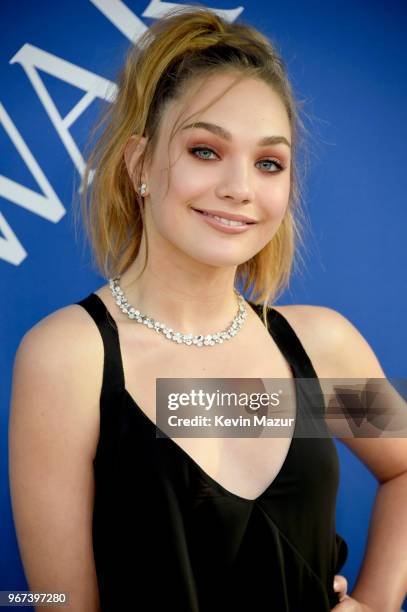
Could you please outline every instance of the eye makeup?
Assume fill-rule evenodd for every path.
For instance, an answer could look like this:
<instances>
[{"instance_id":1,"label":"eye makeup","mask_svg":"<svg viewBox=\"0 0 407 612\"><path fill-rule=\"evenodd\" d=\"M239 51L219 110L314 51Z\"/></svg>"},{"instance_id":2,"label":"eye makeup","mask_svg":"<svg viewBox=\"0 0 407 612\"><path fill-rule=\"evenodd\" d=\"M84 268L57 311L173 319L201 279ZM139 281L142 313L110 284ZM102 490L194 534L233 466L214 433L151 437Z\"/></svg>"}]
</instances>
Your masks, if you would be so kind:
<instances>
[{"instance_id":1,"label":"eye makeup","mask_svg":"<svg viewBox=\"0 0 407 612\"><path fill-rule=\"evenodd\" d=\"M218 153L215 150L208 146L200 145L193 146L189 146L188 151L191 155L199 160L206 161L213 161L213 158L197 155L197 153L208 152L219 157ZM271 157L266 157L259 160L255 163L273 163L277 167L278 171L284 170L286 166L278 159L274 157L270 156ZM268 172L272 174L276 172Z\"/></svg>"}]
</instances>

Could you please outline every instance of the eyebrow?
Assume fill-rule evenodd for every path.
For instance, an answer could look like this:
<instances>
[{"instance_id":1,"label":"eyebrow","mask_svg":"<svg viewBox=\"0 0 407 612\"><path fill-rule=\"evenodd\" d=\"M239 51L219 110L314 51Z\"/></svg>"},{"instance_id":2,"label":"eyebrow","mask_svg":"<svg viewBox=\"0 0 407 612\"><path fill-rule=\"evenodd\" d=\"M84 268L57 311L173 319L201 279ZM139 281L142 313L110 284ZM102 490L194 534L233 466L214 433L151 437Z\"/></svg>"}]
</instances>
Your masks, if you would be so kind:
<instances>
[{"instance_id":1,"label":"eyebrow","mask_svg":"<svg viewBox=\"0 0 407 612\"><path fill-rule=\"evenodd\" d=\"M196 122L183 127L183 130L191 128L200 128L205 129L213 133L223 139L228 141L232 141L232 136L230 132L218 125L206 122ZM272 135L264 137L257 142L258 146L263 146L280 144L284 144L291 148L290 142L283 136Z\"/></svg>"}]
</instances>

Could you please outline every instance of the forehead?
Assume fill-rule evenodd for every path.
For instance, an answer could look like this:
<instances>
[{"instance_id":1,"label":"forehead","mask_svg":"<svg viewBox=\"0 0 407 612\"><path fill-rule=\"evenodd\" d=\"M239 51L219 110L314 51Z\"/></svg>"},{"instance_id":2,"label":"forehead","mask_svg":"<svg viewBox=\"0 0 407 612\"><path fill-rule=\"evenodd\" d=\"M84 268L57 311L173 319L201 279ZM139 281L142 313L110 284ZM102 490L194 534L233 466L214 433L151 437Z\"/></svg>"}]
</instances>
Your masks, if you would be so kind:
<instances>
[{"instance_id":1,"label":"forehead","mask_svg":"<svg viewBox=\"0 0 407 612\"><path fill-rule=\"evenodd\" d=\"M286 109L280 97L270 85L259 79L248 77L241 78L237 83L237 74L219 74L195 80L188 86L177 100L171 101L164 114L162 125L163 137L168 136L174 128L182 135L180 128L185 124L204 119L219 124L234 135L252 134L254 140L275 132L290 139L290 123Z\"/></svg>"}]
</instances>

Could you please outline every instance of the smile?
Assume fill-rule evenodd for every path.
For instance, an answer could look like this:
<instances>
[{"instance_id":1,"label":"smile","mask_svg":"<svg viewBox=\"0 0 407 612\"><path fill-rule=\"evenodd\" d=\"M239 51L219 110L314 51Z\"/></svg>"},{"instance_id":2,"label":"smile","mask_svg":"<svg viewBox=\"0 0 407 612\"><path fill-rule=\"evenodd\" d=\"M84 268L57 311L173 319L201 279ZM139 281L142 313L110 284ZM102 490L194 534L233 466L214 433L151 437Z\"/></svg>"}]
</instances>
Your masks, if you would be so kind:
<instances>
[{"instance_id":1,"label":"smile","mask_svg":"<svg viewBox=\"0 0 407 612\"><path fill-rule=\"evenodd\" d=\"M208 224L226 233L242 233L250 228L254 224L241 221L232 220L223 218L216 215L212 215L208 213L194 209L192 209L196 214L200 215L202 219Z\"/></svg>"},{"instance_id":2,"label":"smile","mask_svg":"<svg viewBox=\"0 0 407 612\"><path fill-rule=\"evenodd\" d=\"M238 226L247 225L247 223L245 222L240 221L236 221L220 217L215 215L211 215L211 214L204 211L202 211L202 215L208 216L215 219L220 222L226 225L234 226Z\"/></svg>"}]
</instances>

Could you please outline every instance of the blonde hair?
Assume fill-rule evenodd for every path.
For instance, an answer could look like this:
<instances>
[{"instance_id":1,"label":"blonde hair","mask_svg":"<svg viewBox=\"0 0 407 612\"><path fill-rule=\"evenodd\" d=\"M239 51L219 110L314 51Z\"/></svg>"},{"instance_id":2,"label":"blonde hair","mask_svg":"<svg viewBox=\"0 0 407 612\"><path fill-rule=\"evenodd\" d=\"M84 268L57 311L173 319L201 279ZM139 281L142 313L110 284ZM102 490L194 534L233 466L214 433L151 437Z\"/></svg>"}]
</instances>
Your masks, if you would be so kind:
<instances>
[{"instance_id":1,"label":"blonde hair","mask_svg":"<svg viewBox=\"0 0 407 612\"><path fill-rule=\"evenodd\" d=\"M143 199L135 190L124 161L125 145L131 135L147 136L148 141L137 166L138 184L144 162L152 159L157 142L160 124L167 102L181 99L190 88L192 83L219 72L236 73L239 78L255 77L270 85L280 97L286 109L291 129L291 151L290 194L287 210L277 232L266 246L252 258L237 267L235 282L242 283L243 291L255 305L263 303L262 316L267 328L267 307L288 284L297 248L301 241L301 222L300 189L296 158L300 131L305 129L299 114L299 103L295 101L283 62L270 41L254 27L241 23L228 23L207 8L177 9L155 22L129 50L118 80L118 95L93 129L92 136L105 123L104 129L93 148L87 162L82 184L81 209L84 225L98 270L107 278L122 274L135 259L139 251L144 228Z\"/></svg>"}]
</instances>

